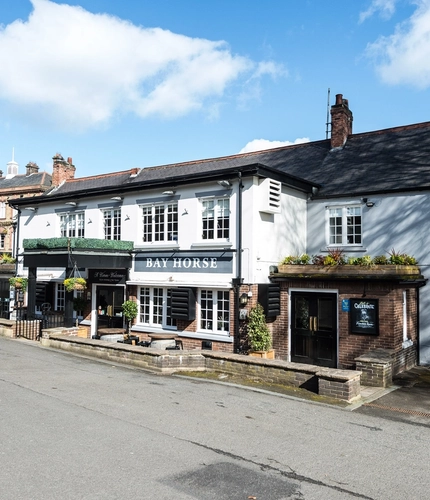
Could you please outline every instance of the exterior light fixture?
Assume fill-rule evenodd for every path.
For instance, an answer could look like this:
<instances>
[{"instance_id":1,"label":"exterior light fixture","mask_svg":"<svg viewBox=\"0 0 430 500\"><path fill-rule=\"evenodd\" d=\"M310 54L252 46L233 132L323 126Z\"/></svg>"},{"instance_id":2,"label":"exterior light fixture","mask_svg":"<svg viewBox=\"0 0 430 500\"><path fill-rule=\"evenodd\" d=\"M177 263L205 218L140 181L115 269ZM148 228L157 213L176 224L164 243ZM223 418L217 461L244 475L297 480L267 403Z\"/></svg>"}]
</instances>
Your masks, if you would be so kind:
<instances>
[{"instance_id":1,"label":"exterior light fixture","mask_svg":"<svg viewBox=\"0 0 430 500\"><path fill-rule=\"evenodd\" d=\"M165 191L161 194L168 196L172 196L177 192L173 190L167 190Z\"/></svg>"},{"instance_id":2,"label":"exterior light fixture","mask_svg":"<svg viewBox=\"0 0 430 500\"><path fill-rule=\"evenodd\" d=\"M124 220L126 221L130 220L130 218L128 214L126 215Z\"/></svg>"},{"instance_id":3,"label":"exterior light fixture","mask_svg":"<svg viewBox=\"0 0 430 500\"><path fill-rule=\"evenodd\" d=\"M367 198L362 198L362 202L369 208L370 208L374 207L376 203L372 201Z\"/></svg>"},{"instance_id":4,"label":"exterior light fixture","mask_svg":"<svg viewBox=\"0 0 430 500\"><path fill-rule=\"evenodd\" d=\"M245 307L247 305L248 301L248 294L246 293L242 293L239 298L239 303L240 307Z\"/></svg>"},{"instance_id":5,"label":"exterior light fixture","mask_svg":"<svg viewBox=\"0 0 430 500\"><path fill-rule=\"evenodd\" d=\"M37 208L33 207L25 207L24 210L33 211L31 212L36 212L37 210Z\"/></svg>"},{"instance_id":6,"label":"exterior light fixture","mask_svg":"<svg viewBox=\"0 0 430 500\"><path fill-rule=\"evenodd\" d=\"M70 206L75 207L77 206L77 202L71 201L67 202L65 204Z\"/></svg>"},{"instance_id":7,"label":"exterior light fixture","mask_svg":"<svg viewBox=\"0 0 430 500\"><path fill-rule=\"evenodd\" d=\"M228 188L232 186L231 182L227 180L221 180L216 182L221 186L225 188Z\"/></svg>"},{"instance_id":8,"label":"exterior light fixture","mask_svg":"<svg viewBox=\"0 0 430 500\"><path fill-rule=\"evenodd\" d=\"M111 200L120 202L121 201L123 200L123 197L119 196L113 196L115 197L111 197Z\"/></svg>"}]
</instances>

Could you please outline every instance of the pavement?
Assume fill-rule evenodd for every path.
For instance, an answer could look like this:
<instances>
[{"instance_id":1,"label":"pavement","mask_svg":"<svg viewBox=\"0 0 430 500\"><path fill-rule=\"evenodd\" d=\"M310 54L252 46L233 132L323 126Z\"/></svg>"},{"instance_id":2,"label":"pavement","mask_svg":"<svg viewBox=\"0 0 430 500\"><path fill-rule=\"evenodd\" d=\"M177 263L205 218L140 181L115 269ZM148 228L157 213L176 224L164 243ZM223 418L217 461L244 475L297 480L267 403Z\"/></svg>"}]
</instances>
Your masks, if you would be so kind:
<instances>
[{"instance_id":1,"label":"pavement","mask_svg":"<svg viewBox=\"0 0 430 500\"><path fill-rule=\"evenodd\" d=\"M362 397L361 401L355 405L351 405L351 410L366 414L371 414L394 420L402 421L421 425L430 426L430 366L417 366L407 371L399 374L393 377L393 385L387 388L380 388L362 387L361 393Z\"/></svg>"}]
</instances>

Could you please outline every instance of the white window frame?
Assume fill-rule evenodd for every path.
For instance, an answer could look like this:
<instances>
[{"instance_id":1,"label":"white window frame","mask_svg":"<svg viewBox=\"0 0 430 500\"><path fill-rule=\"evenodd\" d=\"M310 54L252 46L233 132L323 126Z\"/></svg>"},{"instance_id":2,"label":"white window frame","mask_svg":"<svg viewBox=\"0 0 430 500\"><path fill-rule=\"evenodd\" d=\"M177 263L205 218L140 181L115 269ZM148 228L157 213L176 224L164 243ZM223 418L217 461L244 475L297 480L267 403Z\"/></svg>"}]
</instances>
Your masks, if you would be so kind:
<instances>
[{"instance_id":1,"label":"white window frame","mask_svg":"<svg viewBox=\"0 0 430 500\"><path fill-rule=\"evenodd\" d=\"M230 241L231 229L231 222L230 197L211 197L201 199L201 237L202 241Z\"/></svg>"},{"instance_id":2,"label":"white window frame","mask_svg":"<svg viewBox=\"0 0 430 500\"><path fill-rule=\"evenodd\" d=\"M145 326L153 328L158 328L162 330L177 330L176 320L172 318L169 313L171 308L171 288L148 286L140 286L138 290L138 311L137 325Z\"/></svg>"},{"instance_id":3,"label":"white window frame","mask_svg":"<svg viewBox=\"0 0 430 500\"><path fill-rule=\"evenodd\" d=\"M102 209L103 223L103 234L105 240L121 240L121 207L114 207L116 208Z\"/></svg>"},{"instance_id":4,"label":"white window frame","mask_svg":"<svg viewBox=\"0 0 430 500\"><path fill-rule=\"evenodd\" d=\"M63 283L56 283L55 292L55 310L58 311L65 311L65 294L66 292L65 287Z\"/></svg>"},{"instance_id":5,"label":"white window frame","mask_svg":"<svg viewBox=\"0 0 430 500\"><path fill-rule=\"evenodd\" d=\"M68 237L85 238L85 214L82 210L78 212L70 212L59 214L60 220L60 231L61 237Z\"/></svg>"},{"instance_id":6,"label":"white window frame","mask_svg":"<svg viewBox=\"0 0 430 500\"><path fill-rule=\"evenodd\" d=\"M228 336L231 327L230 306L230 291L225 289L198 289L198 331L219 336Z\"/></svg>"},{"instance_id":7,"label":"white window frame","mask_svg":"<svg viewBox=\"0 0 430 500\"><path fill-rule=\"evenodd\" d=\"M141 225L142 231L142 240L144 244L165 243L177 242L178 238L178 204L176 201L164 202L140 205L142 221Z\"/></svg>"},{"instance_id":8,"label":"white window frame","mask_svg":"<svg viewBox=\"0 0 430 500\"><path fill-rule=\"evenodd\" d=\"M326 239L328 247L363 247L363 215L362 206L359 204L349 204L347 205L331 205L326 207ZM349 217L360 217L360 224L355 223L349 224ZM331 224L333 218L340 218L340 224L334 225ZM339 234L332 234L332 228L336 228L340 228ZM348 234L349 227L353 228L353 233ZM355 240L359 237L360 241L347 241L351 238ZM359 210L358 214L351 213L352 210ZM333 241L332 239L337 237L341 241ZM356 232L357 227L360 227L360 233ZM334 215L334 211L338 211L338 215Z\"/></svg>"}]
</instances>

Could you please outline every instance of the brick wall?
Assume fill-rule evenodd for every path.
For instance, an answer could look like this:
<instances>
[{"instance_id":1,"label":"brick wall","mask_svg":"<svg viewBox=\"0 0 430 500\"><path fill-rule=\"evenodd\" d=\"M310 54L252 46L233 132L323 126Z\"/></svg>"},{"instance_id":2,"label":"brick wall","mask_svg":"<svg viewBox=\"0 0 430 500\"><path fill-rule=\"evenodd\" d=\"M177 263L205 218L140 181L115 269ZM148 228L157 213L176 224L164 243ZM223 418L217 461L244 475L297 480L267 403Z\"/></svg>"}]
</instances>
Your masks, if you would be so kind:
<instances>
[{"instance_id":1,"label":"brick wall","mask_svg":"<svg viewBox=\"0 0 430 500\"><path fill-rule=\"evenodd\" d=\"M402 348L403 338L403 287L396 282L388 281L363 282L359 280L355 281L309 280L286 280L281 283L281 315L271 324L275 349L277 358L288 359L289 350L289 327L288 323L290 292L291 288L313 291L333 290L338 292L338 329L339 333L338 350L339 368L348 369L355 369L355 359L364 353L378 349L388 349L393 350L393 375L416 364L417 318L417 292L414 288L407 290L407 314L408 336L413 342L413 346L407 349ZM342 299L363 298L363 294L368 299L379 299L379 335L357 335L351 333L350 322L350 313L342 311Z\"/></svg>"}]
</instances>

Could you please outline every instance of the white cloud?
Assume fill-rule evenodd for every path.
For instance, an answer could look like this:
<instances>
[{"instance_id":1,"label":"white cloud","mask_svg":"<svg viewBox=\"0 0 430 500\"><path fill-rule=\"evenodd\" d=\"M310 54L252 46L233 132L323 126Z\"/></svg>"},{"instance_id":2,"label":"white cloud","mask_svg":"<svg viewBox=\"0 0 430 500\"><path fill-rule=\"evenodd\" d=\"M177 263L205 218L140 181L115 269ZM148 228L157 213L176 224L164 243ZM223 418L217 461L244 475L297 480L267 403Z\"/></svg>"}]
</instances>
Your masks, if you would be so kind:
<instances>
[{"instance_id":1,"label":"white cloud","mask_svg":"<svg viewBox=\"0 0 430 500\"><path fill-rule=\"evenodd\" d=\"M373 0L367 10L360 13L359 20L360 23L364 22L367 19L371 17L378 12L383 19L389 19L394 14L395 10L395 5L398 0Z\"/></svg>"},{"instance_id":2,"label":"white cloud","mask_svg":"<svg viewBox=\"0 0 430 500\"><path fill-rule=\"evenodd\" d=\"M264 139L255 139L247 143L244 148L243 147L238 153L246 153L281 147L299 144L305 143L310 141L310 138L297 138L294 142L286 141L271 141Z\"/></svg>"},{"instance_id":3,"label":"white cloud","mask_svg":"<svg viewBox=\"0 0 430 500\"><path fill-rule=\"evenodd\" d=\"M369 44L366 50L367 55L375 60L376 69L383 82L394 85L405 84L424 89L430 87L430 0L415 0L417 8L411 18L397 26L393 35L379 38L376 42Z\"/></svg>"},{"instance_id":4,"label":"white cloud","mask_svg":"<svg viewBox=\"0 0 430 500\"><path fill-rule=\"evenodd\" d=\"M107 14L93 14L80 7L54 3L48 0L31 0L34 9L27 21L17 20L6 26L0 26L0 98L27 108L39 109L62 125L84 128L107 122L118 113L132 112L143 118L152 115L167 118L173 118L201 109L205 111L207 101L211 100L207 115L214 116L214 100L221 97L228 86L240 79L249 80L253 76L284 74L282 68L272 63L257 63L245 57L233 54L225 42L192 38L158 28L143 28Z\"/></svg>"}]
</instances>

